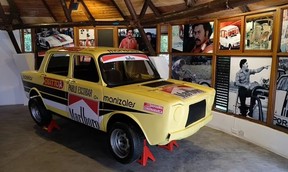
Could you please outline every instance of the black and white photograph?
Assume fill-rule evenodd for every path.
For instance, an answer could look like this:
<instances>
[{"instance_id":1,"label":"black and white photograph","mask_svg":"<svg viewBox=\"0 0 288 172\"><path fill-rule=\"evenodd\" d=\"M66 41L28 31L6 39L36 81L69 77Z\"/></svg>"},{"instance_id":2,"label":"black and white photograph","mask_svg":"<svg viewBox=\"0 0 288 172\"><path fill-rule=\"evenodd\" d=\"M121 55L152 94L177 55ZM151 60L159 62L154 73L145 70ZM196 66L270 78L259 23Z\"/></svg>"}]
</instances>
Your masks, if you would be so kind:
<instances>
[{"instance_id":1,"label":"black and white photograph","mask_svg":"<svg viewBox=\"0 0 288 172\"><path fill-rule=\"evenodd\" d=\"M288 57L280 57L279 59L278 68L277 83L276 88L275 107L274 113L273 122L275 125L282 126L286 128L288 128Z\"/></svg>"},{"instance_id":2,"label":"black and white photograph","mask_svg":"<svg viewBox=\"0 0 288 172\"><path fill-rule=\"evenodd\" d=\"M212 69L211 60L212 62L212 57L210 56L173 56L172 59L172 64L171 71L172 69L172 74L171 78L179 80L181 80L196 83L207 86L211 87Z\"/></svg>"},{"instance_id":3,"label":"black and white photograph","mask_svg":"<svg viewBox=\"0 0 288 172\"><path fill-rule=\"evenodd\" d=\"M272 58L266 57L231 57L230 68L229 98L228 112L245 117L258 120L266 123L267 115L268 100L269 90L269 85L271 66Z\"/></svg>"}]
</instances>

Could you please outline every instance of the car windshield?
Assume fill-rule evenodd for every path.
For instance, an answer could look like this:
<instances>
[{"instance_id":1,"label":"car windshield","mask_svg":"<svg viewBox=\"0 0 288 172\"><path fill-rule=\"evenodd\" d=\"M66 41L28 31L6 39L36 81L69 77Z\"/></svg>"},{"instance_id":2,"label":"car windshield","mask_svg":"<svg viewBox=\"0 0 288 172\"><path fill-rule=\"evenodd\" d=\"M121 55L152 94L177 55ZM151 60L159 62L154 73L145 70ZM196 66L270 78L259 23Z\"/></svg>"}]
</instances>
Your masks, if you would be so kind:
<instances>
[{"instance_id":1,"label":"car windshield","mask_svg":"<svg viewBox=\"0 0 288 172\"><path fill-rule=\"evenodd\" d=\"M103 58L100 58L100 66L103 78L107 85L111 87L114 86L124 85L128 84L139 83L153 80L160 79L160 77L157 71L147 56L143 54L113 54L111 55L106 55L101 57Z\"/></svg>"}]
</instances>

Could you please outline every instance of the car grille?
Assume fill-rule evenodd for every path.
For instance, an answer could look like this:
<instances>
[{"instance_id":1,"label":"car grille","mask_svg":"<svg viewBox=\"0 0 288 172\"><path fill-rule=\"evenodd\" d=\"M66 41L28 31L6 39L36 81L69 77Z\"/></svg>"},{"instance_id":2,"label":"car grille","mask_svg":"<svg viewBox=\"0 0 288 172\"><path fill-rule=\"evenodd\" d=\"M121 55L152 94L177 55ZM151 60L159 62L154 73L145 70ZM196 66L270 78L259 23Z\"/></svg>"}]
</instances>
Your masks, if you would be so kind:
<instances>
[{"instance_id":1,"label":"car grille","mask_svg":"<svg viewBox=\"0 0 288 172\"><path fill-rule=\"evenodd\" d=\"M189 107L189 112L187 121L185 127L186 127L191 124L195 122L204 117L205 117L206 107L206 100L203 100L199 102L191 105Z\"/></svg>"}]
</instances>

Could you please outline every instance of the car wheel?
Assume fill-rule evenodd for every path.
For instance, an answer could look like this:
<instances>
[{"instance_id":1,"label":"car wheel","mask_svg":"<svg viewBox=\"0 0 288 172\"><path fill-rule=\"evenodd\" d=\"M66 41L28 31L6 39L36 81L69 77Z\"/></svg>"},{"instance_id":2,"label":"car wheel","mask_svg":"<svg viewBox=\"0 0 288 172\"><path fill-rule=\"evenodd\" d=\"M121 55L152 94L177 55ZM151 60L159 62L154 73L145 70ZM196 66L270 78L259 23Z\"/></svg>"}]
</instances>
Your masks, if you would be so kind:
<instances>
[{"instance_id":1,"label":"car wheel","mask_svg":"<svg viewBox=\"0 0 288 172\"><path fill-rule=\"evenodd\" d=\"M124 164L130 163L140 158L141 154L143 151L143 139L139 133L133 127L121 122L115 122L109 132L109 140L110 144L109 144L111 152L116 159L118 161Z\"/></svg>"},{"instance_id":2,"label":"car wheel","mask_svg":"<svg viewBox=\"0 0 288 172\"><path fill-rule=\"evenodd\" d=\"M44 126L49 124L51 122L52 118L52 117L51 113L47 110L42 101L41 98L37 97L30 99L28 104L31 116L36 123L40 126Z\"/></svg>"}]
</instances>

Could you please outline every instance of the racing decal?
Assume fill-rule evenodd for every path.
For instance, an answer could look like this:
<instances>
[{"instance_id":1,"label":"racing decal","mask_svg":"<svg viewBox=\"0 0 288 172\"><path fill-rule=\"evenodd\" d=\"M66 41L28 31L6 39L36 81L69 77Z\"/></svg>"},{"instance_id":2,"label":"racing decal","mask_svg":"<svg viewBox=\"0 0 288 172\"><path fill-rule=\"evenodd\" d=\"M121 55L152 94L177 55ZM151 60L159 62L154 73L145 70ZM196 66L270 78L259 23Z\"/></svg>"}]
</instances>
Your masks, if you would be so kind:
<instances>
[{"instance_id":1,"label":"racing decal","mask_svg":"<svg viewBox=\"0 0 288 172\"><path fill-rule=\"evenodd\" d=\"M106 63L118 61L128 61L143 60L149 60L147 56L143 54L127 54L123 55L119 54L114 54L112 55L107 55L102 57L101 59L103 63Z\"/></svg>"},{"instance_id":2,"label":"racing decal","mask_svg":"<svg viewBox=\"0 0 288 172\"><path fill-rule=\"evenodd\" d=\"M186 98L199 94L204 92L204 91L190 87L183 85L169 85L171 86L166 86L162 87L162 91L178 96L185 99Z\"/></svg>"},{"instance_id":3,"label":"racing decal","mask_svg":"<svg viewBox=\"0 0 288 172\"><path fill-rule=\"evenodd\" d=\"M43 85L44 85L56 88L61 89L63 88L64 84L62 80L53 79L53 78L44 77L44 80Z\"/></svg>"},{"instance_id":4,"label":"racing decal","mask_svg":"<svg viewBox=\"0 0 288 172\"><path fill-rule=\"evenodd\" d=\"M53 35L54 38L61 42L63 42L67 41L63 36L59 35Z\"/></svg>"},{"instance_id":5,"label":"racing decal","mask_svg":"<svg viewBox=\"0 0 288 172\"><path fill-rule=\"evenodd\" d=\"M160 114L163 114L163 107L158 105L148 103L144 102L144 110Z\"/></svg>"},{"instance_id":6,"label":"racing decal","mask_svg":"<svg viewBox=\"0 0 288 172\"><path fill-rule=\"evenodd\" d=\"M99 103L100 102L87 99L84 98L76 95L70 94L69 95L69 103L68 107L70 116L72 120L79 122L94 128L99 129L100 127L99 123L100 124L102 120L102 117L99 117Z\"/></svg>"},{"instance_id":7,"label":"racing decal","mask_svg":"<svg viewBox=\"0 0 288 172\"><path fill-rule=\"evenodd\" d=\"M114 103L115 104L126 107L134 108L135 104L135 102L133 102L128 99L124 100L126 99L122 99L118 97L117 98L108 96L104 96L103 99L104 102Z\"/></svg>"},{"instance_id":8,"label":"racing decal","mask_svg":"<svg viewBox=\"0 0 288 172\"><path fill-rule=\"evenodd\" d=\"M84 95L85 96L92 97L93 91L92 89L88 88L86 88L78 86L73 85L69 85L68 87L68 91L72 92L76 94Z\"/></svg>"},{"instance_id":9,"label":"racing decal","mask_svg":"<svg viewBox=\"0 0 288 172\"><path fill-rule=\"evenodd\" d=\"M32 77L28 75L22 75L22 77L24 80L28 80L32 81Z\"/></svg>"}]
</instances>

